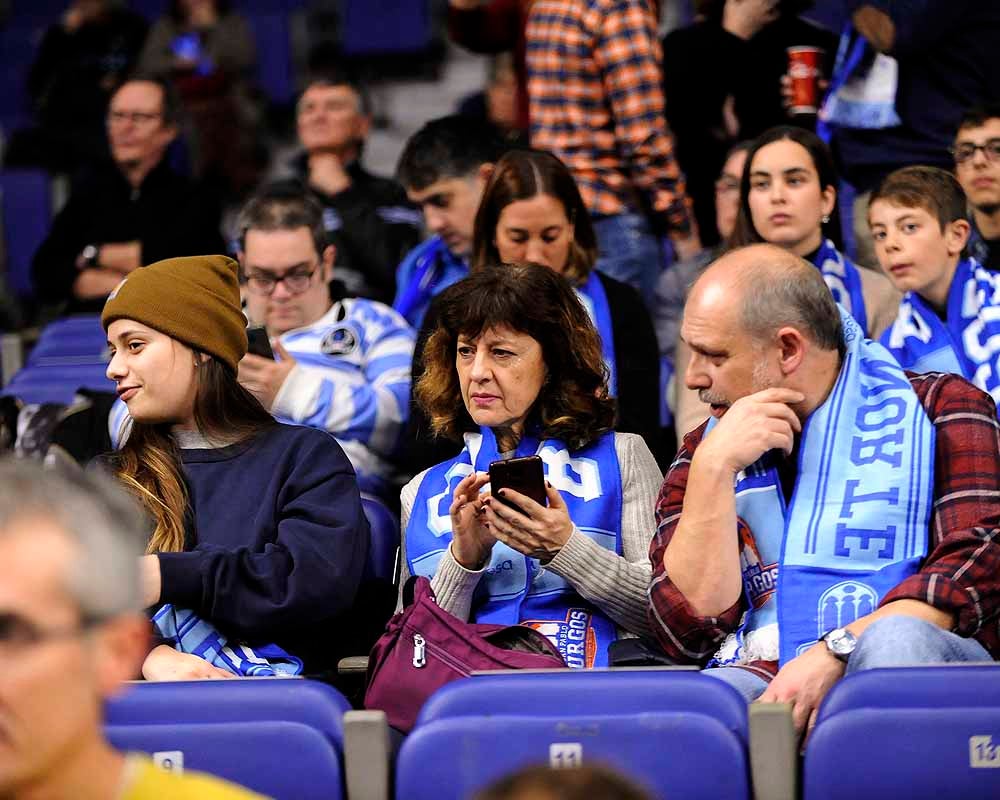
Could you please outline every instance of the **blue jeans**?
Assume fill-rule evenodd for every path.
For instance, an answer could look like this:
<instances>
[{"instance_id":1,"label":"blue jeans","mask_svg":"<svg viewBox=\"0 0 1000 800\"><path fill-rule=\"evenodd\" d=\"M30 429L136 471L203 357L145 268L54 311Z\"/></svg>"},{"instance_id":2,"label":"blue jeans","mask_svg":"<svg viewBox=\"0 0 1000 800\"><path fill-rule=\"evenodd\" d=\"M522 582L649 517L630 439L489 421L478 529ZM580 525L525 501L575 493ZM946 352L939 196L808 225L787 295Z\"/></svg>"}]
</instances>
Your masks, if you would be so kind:
<instances>
[{"instance_id":1,"label":"blue jeans","mask_svg":"<svg viewBox=\"0 0 1000 800\"><path fill-rule=\"evenodd\" d=\"M846 674L873 668L915 666L954 663L993 662L991 656L976 640L959 636L920 619L902 615L895 615L877 620L865 630L847 664ZM737 667L717 667L704 670L704 674L724 681L734 687L749 702L756 700L767 687L767 682L755 674Z\"/></svg>"},{"instance_id":2,"label":"blue jeans","mask_svg":"<svg viewBox=\"0 0 1000 800\"><path fill-rule=\"evenodd\" d=\"M654 302L655 287L662 269L664 257L657 238L652 232L648 222L643 215L635 213L593 217L593 223L598 242L599 254L596 269L615 279L633 286L640 294L647 308L651 308Z\"/></svg>"}]
</instances>

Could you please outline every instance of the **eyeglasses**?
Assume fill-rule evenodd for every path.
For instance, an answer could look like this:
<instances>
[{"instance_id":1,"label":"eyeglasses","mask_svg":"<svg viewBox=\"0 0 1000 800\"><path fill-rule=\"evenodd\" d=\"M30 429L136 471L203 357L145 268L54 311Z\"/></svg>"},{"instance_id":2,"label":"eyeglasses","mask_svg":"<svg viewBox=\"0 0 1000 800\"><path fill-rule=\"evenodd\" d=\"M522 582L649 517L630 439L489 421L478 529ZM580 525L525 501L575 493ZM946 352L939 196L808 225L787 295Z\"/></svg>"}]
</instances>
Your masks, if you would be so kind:
<instances>
[{"instance_id":1,"label":"eyeglasses","mask_svg":"<svg viewBox=\"0 0 1000 800\"><path fill-rule=\"evenodd\" d=\"M715 182L715 193L721 194L739 191L740 183L740 179L723 173Z\"/></svg>"},{"instance_id":2,"label":"eyeglasses","mask_svg":"<svg viewBox=\"0 0 1000 800\"><path fill-rule=\"evenodd\" d=\"M300 294L309 288L313 275L318 271L318 265L309 271L295 271L279 277L257 274L244 276L243 279L249 290L255 294L266 296L271 296L279 283L283 283L288 291L293 294Z\"/></svg>"},{"instance_id":3,"label":"eyeglasses","mask_svg":"<svg viewBox=\"0 0 1000 800\"><path fill-rule=\"evenodd\" d=\"M148 124L161 117L162 112L142 112L134 111L130 112L124 111L109 111L107 117L108 124L124 124L127 120L138 126Z\"/></svg>"},{"instance_id":4,"label":"eyeglasses","mask_svg":"<svg viewBox=\"0 0 1000 800\"><path fill-rule=\"evenodd\" d=\"M983 145L965 142L949 148L954 158L955 162L960 164L972 159L975 155L977 151L982 150L987 160L992 161L1000 160L1000 137L987 140Z\"/></svg>"},{"instance_id":5,"label":"eyeglasses","mask_svg":"<svg viewBox=\"0 0 1000 800\"><path fill-rule=\"evenodd\" d=\"M6 661L10 656L18 654L32 647L48 641L76 637L97 625L101 621L93 617L85 617L78 623L72 626L57 628L45 629L19 615L10 613L0 613L0 660Z\"/></svg>"}]
</instances>

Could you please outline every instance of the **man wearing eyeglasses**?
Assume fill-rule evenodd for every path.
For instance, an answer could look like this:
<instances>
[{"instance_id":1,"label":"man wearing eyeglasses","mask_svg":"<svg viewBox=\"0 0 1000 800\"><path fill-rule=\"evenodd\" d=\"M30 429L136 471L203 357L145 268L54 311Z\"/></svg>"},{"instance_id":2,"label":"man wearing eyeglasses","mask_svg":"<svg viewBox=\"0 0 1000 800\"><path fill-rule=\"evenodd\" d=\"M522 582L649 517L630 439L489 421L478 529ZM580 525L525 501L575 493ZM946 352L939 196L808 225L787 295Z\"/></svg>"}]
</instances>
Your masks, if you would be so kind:
<instances>
[{"instance_id":1,"label":"man wearing eyeglasses","mask_svg":"<svg viewBox=\"0 0 1000 800\"><path fill-rule=\"evenodd\" d=\"M107 296L134 268L169 257L225 251L219 228L219 211L191 181L173 171L166 161L167 149L177 136L177 100L167 84L157 79L138 78L126 82L113 94L105 120L112 162L95 166L73 192L66 206L55 218L50 233L35 255L32 267L36 295L47 305L65 305L66 313L99 312Z\"/></svg>"},{"instance_id":2,"label":"man wearing eyeglasses","mask_svg":"<svg viewBox=\"0 0 1000 800\"><path fill-rule=\"evenodd\" d=\"M224 800L251 800L260 796L214 778L188 773L182 776L161 771L145 756L117 752L105 739L101 729L104 702L121 689L122 682L136 677L149 647L149 621L142 615L139 559L143 551L143 524L131 502L115 487L91 473L60 474L43 469L36 461L0 459L0 662L0 797L105 800L150 800L157 798Z\"/></svg>"},{"instance_id":3,"label":"man wearing eyeglasses","mask_svg":"<svg viewBox=\"0 0 1000 800\"><path fill-rule=\"evenodd\" d=\"M334 435L354 465L361 489L388 498L398 493L398 482L392 462L409 414L410 370L416 333L399 314L380 302L358 298L332 299L330 288L336 248L328 244L321 205L296 184L285 182L264 189L243 208L238 223L241 267L247 315L252 325L264 325L275 359L249 353L239 364L239 379L279 420L320 428Z\"/></svg>"},{"instance_id":4,"label":"man wearing eyeglasses","mask_svg":"<svg viewBox=\"0 0 1000 800\"><path fill-rule=\"evenodd\" d=\"M955 174L968 199L972 213L973 228L968 247L971 256L988 269L1000 272L1000 103L968 110L962 118L952 151L955 162Z\"/></svg>"}]
</instances>

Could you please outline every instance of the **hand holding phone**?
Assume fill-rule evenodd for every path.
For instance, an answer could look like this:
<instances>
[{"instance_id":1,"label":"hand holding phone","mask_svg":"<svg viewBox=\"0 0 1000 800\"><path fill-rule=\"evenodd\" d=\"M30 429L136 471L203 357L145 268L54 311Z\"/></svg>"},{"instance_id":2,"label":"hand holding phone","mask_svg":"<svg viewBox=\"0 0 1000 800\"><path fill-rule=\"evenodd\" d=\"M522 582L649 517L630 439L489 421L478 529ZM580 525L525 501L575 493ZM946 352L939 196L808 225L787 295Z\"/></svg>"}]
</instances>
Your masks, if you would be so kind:
<instances>
[{"instance_id":1,"label":"hand holding phone","mask_svg":"<svg viewBox=\"0 0 1000 800\"><path fill-rule=\"evenodd\" d=\"M525 457L494 461L489 466L491 495L501 502L524 513L517 505L498 494L500 489L512 489L532 499L545 508L547 497L542 460L538 455Z\"/></svg>"}]
</instances>

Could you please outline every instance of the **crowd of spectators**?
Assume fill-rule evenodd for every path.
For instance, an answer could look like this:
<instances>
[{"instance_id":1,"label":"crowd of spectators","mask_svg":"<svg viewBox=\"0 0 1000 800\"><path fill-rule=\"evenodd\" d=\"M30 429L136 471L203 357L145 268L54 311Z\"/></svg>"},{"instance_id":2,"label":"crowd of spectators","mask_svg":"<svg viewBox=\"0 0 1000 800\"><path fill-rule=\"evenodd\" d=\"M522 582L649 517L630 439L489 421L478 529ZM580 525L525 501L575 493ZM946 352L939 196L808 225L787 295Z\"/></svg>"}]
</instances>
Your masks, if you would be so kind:
<instances>
[{"instance_id":1,"label":"crowd of spectators","mask_svg":"<svg viewBox=\"0 0 1000 800\"><path fill-rule=\"evenodd\" d=\"M842 32L806 21L806 0L701 0L693 24L659 37L656 3L645 0L449 0L447 26L456 43L493 58L485 92L451 115L428 120L408 139L390 177L361 165L375 119L367 87L340 64L304 76L293 110L296 153L268 165L264 102L254 82L255 39L239 8L221 0L175 0L152 26L110 0L73 0L41 41L28 81L34 121L8 139L3 164L72 175L70 193L32 261L35 322L89 312L107 334L109 391L52 420L51 442L67 441L67 425L100 433L47 453L101 475L61 479L0 463L0 476L76 496L92 477L103 499L108 475L138 507L123 581L141 584L99 620L128 638L116 669L156 680L306 673L335 681L338 658L369 649L392 608L368 592L366 495L400 514L398 610L409 578L428 578L440 608L462 621L528 625L551 638L568 667L613 666L609 644L636 638L656 657L698 666L752 700L793 702L796 730L807 735L824 694L846 673L880 666L993 660L1000 652L999 438L1000 168L1000 9L974 0L850 0ZM538 455L544 464L544 498L490 486L490 463ZM818 113L791 115L789 48L816 49ZM0 450L25 447L37 409L6 398L0 408ZM0 544L15 559L31 559L20 512L0 512ZM67 517L47 516L53 553L111 544L80 537ZM112 771L123 769L101 738L81 724L77 730ZM147 608L153 637L133 631L138 607ZM518 796L531 781L482 796ZM558 631L579 620L580 645ZM89 510L97 527L122 527Z\"/></svg>"}]
</instances>

